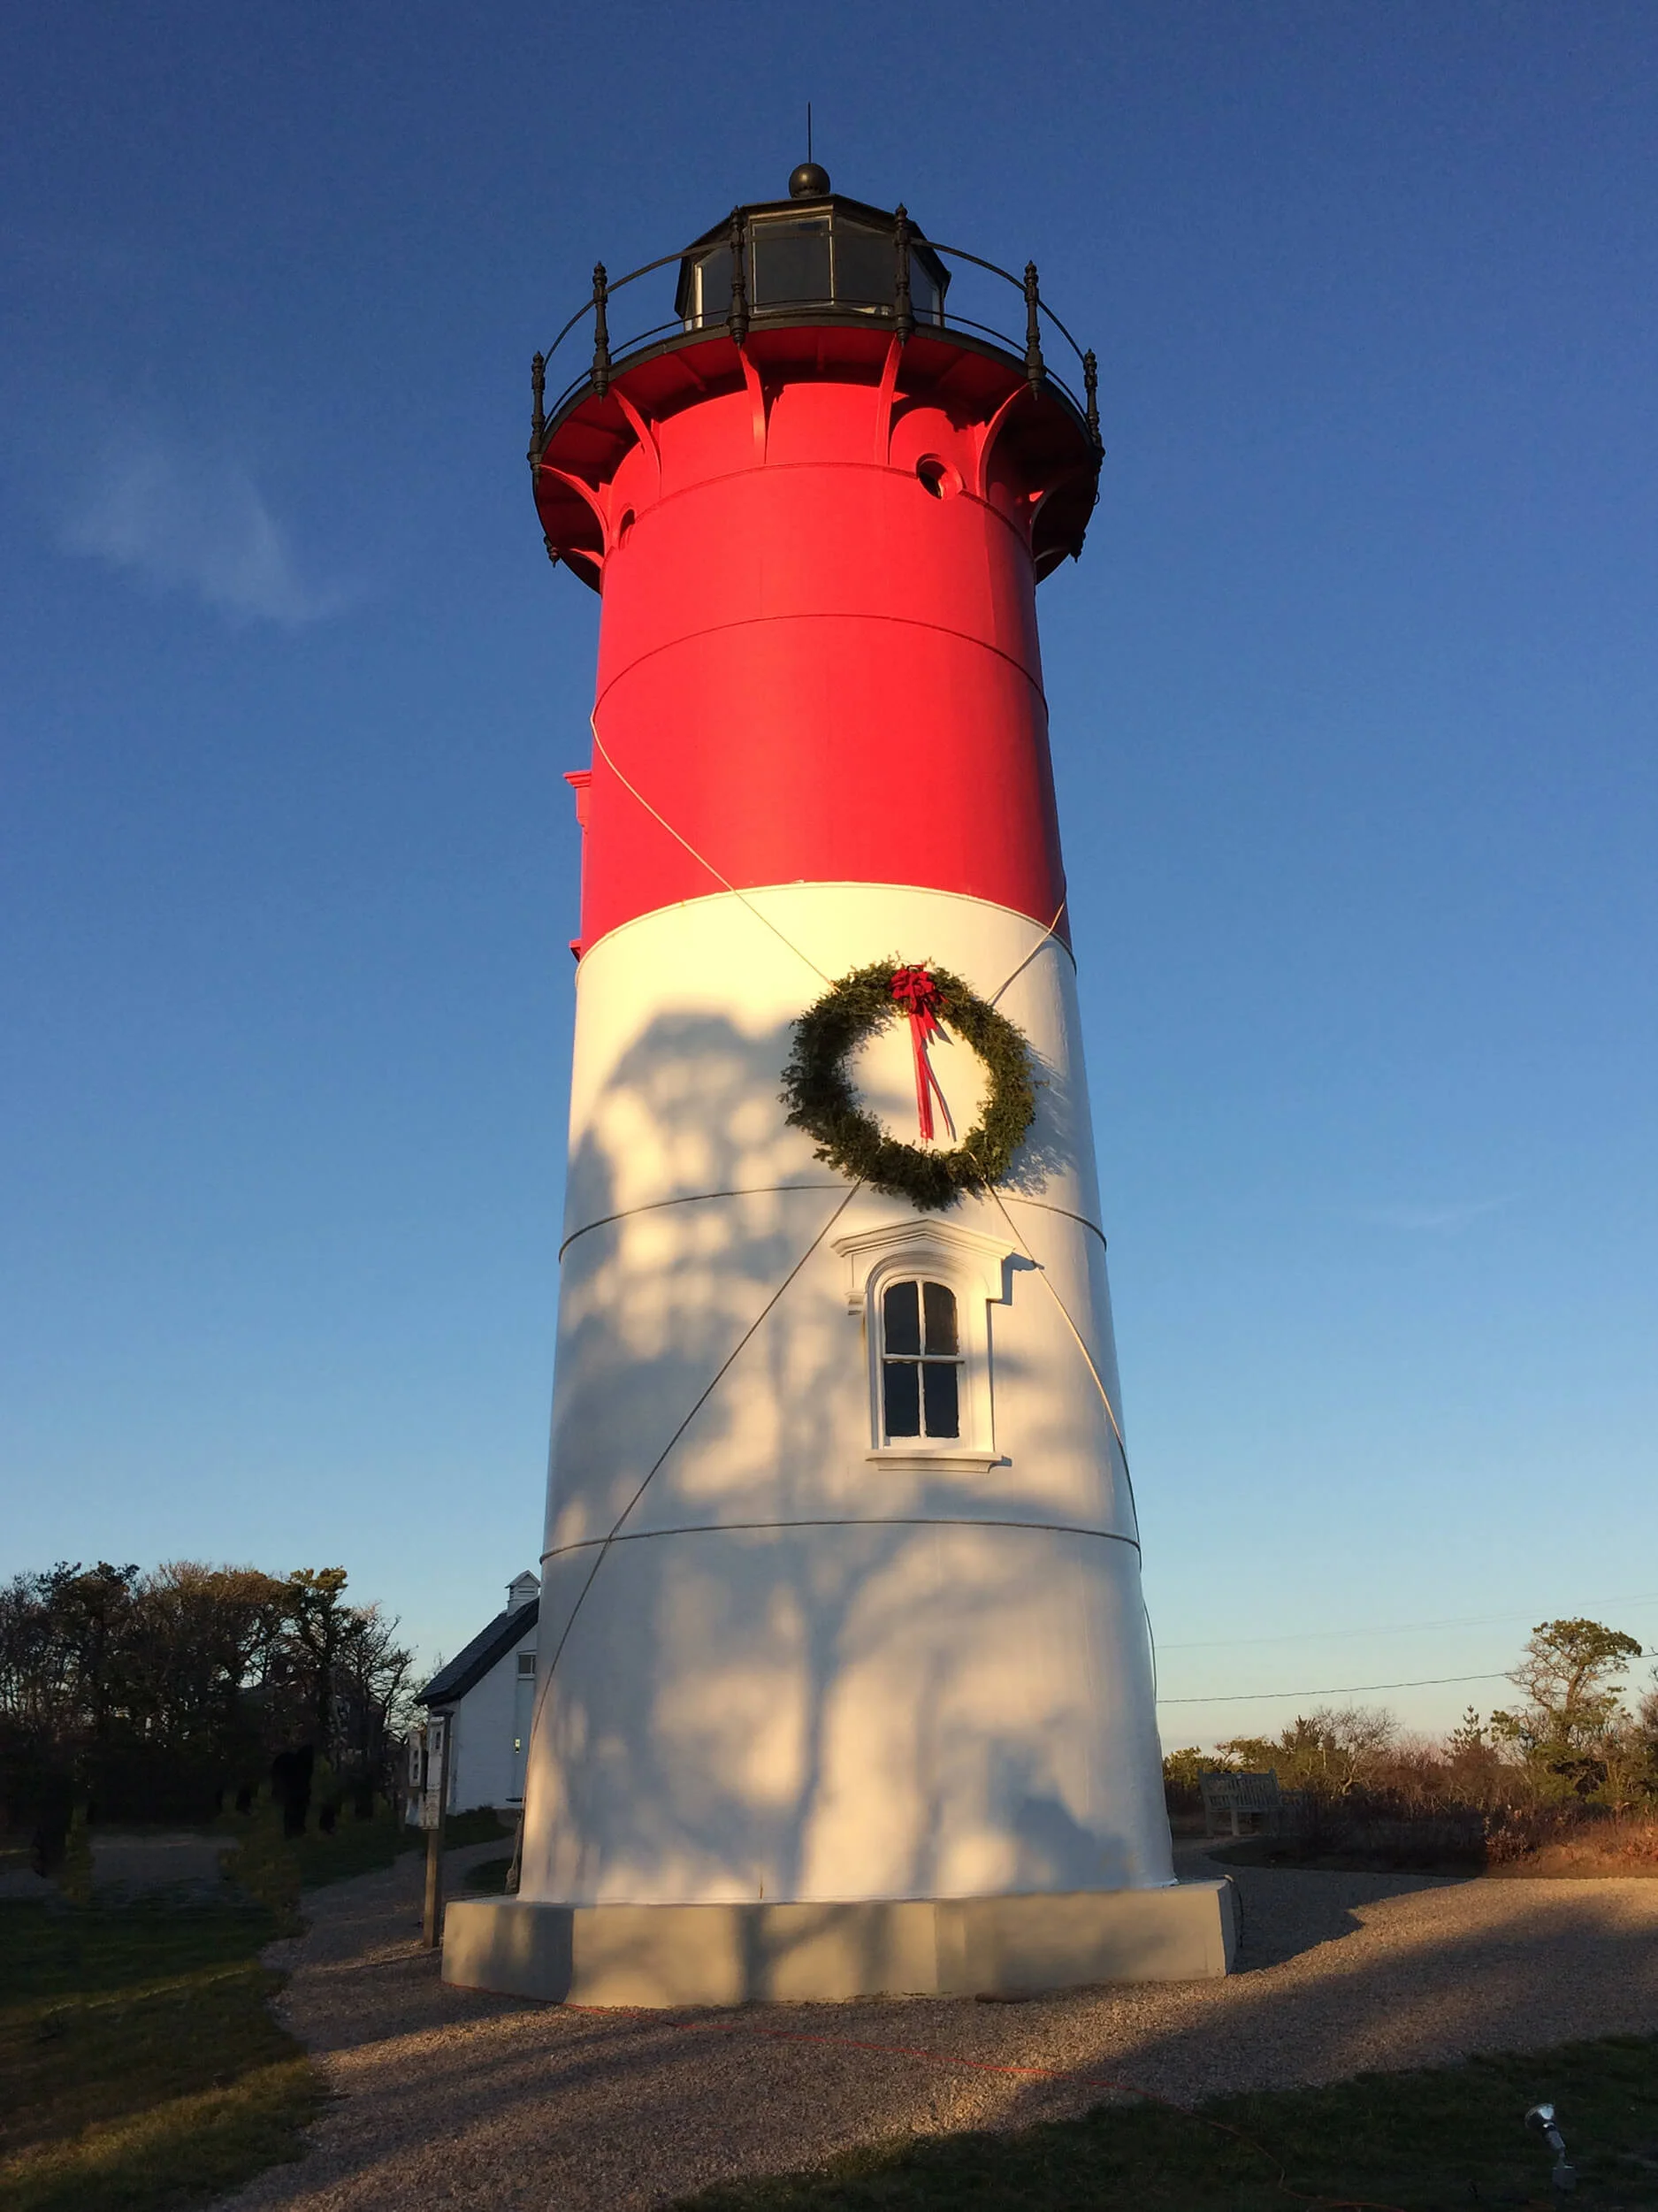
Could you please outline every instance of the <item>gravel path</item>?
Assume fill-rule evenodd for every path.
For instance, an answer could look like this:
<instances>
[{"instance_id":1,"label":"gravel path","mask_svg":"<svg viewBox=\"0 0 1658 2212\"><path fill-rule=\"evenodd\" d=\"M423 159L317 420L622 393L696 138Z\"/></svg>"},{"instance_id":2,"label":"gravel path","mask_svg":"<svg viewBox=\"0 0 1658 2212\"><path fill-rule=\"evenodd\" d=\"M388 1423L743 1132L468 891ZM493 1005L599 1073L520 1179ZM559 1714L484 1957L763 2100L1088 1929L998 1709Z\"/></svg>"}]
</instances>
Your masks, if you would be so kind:
<instances>
[{"instance_id":1,"label":"gravel path","mask_svg":"<svg viewBox=\"0 0 1658 2212\"><path fill-rule=\"evenodd\" d=\"M923 1999L658 2015L576 2010L444 1988L417 1940L420 1867L414 1858L308 1898L309 1933L270 1955L293 1976L280 2004L290 2024L319 2055L341 2100L322 2120L302 2162L266 2173L220 2212L397 2212L433 2203L487 2212L630 2212L723 2178L809 2166L859 2142L1077 2114L1103 2101L1112 2082L1139 2085L1184 2101L1222 2091L1311 2082L1616 2032L1658 2032L1658 1880L1478 1881L1237 1869L1245 1930L1240 1972L1224 1982L1096 1989L1016 2003ZM454 1876L500 1845L452 1854ZM1219 1871L1183 1851L1186 1873Z\"/></svg>"}]
</instances>

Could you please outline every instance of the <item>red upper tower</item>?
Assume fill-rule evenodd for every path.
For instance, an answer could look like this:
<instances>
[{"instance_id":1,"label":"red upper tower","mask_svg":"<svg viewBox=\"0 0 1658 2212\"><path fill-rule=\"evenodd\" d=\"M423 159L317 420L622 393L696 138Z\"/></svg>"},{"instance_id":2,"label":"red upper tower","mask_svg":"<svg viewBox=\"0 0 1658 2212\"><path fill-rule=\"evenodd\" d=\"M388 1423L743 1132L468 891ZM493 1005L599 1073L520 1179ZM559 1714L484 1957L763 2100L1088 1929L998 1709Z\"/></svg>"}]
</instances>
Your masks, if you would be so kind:
<instances>
[{"instance_id":1,"label":"red upper tower","mask_svg":"<svg viewBox=\"0 0 1658 2212\"><path fill-rule=\"evenodd\" d=\"M744 207L688 248L613 284L597 269L592 299L560 336L593 315L593 364L546 411L544 357L537 356L531 463L547 550L603 595L592 781L577 777L585 830L582 946L640 914L726 889L804 881L908 884L967 893L1064 929L1064 887L1034 603L1035 585L1082 543L1101 465L1093 355L1083 355L1081 403L1047 366L1043 318L1073 342L1041 299L1034 264L1022 279L924 238L909 219L831 193L823 171L805 164L791 180L791 200ZM1023 292L1025 345L946 312L950 258L969 263ZM608 322L623 287L678 261L675 319L613 348Z\"/></svg>"}]
</instances>

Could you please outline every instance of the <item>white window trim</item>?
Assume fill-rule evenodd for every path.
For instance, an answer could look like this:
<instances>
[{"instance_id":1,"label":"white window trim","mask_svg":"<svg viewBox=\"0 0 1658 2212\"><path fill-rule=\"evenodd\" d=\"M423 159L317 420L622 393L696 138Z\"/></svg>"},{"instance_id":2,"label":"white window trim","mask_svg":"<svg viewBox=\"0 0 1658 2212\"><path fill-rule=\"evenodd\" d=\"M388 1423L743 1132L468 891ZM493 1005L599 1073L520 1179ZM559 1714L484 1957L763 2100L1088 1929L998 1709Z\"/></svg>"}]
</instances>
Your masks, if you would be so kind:
<instances>
[{"instance_id":1,"label":"white window trim","mask_svg":"<svg viewBox=\"0 0 1658 2212\"><path fill-rule=\"evenodd\" d=\"M1010 1302L1010 1265L1018 1256L1013 1247L955 1224L915 1219L834 1239L834 1248L847 1262L847 1306L863 1324L867 1375L869 1461L876 1464L959 1472L983 1471L1001 1459L994 1437L989 1304ZM906 1438L894 1442L883 1441L882 1374L882 1295L889 1282L908 1278L933 1279L945 1283L957 1296L961 1354L959 1393L961 1435L957 1439Z\"/></svg>"}]
</instances>

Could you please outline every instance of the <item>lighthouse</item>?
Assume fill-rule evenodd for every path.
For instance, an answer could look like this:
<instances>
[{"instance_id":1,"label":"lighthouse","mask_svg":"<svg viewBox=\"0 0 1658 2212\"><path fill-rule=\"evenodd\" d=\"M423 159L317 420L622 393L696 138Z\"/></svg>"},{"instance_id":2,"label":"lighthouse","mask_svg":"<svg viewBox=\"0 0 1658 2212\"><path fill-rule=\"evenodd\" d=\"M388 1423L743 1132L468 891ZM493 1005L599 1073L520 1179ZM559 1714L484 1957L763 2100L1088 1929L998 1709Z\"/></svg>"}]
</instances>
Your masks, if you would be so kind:
<instances>
[{"instance_id":1,"label":"lighthouse","mask_svg":"<svg viewBox=\"0 0 1658 2212\"><path fill-rule=\"evenodd\" d=\"M1078 354L1038 283L930 239L909 216L846 198L809 162L781 200L743 206L689 245L594 291L534 371L531 473L548 555L601 601L591 753L569 772L584 839L568 1171L536 1676L516 1895L450 1906L443 1970L455 1982L555 1999L639 2005L1020 1990L1225 1973L1233 1931L1223 1885L1174 1880L1038 646L1036 586L1083 546L1102 457L1093 356ZM999 324L951 308L962 270L1006 297Z\"/></svg>"}]
</instances>

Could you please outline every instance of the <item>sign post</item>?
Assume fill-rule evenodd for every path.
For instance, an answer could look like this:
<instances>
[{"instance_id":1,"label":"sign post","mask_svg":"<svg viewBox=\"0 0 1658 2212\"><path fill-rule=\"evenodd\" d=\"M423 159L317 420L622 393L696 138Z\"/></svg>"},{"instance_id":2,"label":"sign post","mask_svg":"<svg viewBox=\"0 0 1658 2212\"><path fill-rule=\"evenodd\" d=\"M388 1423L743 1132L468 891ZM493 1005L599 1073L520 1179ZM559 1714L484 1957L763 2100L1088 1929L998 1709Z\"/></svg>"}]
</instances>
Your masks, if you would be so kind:
<instances>
[{"instance_id":1,"label":"sign post","mask_svg":"<svg viewBox=\"0 0 1658 2212\"><path fill-rule=\"evenodd\" d=\"M448 1716L433 1713L424 1727L424 1788L421 1803L421 1824L427 1833L427 1856L422 1933L422 1948L436 1948L440 1940L443 1911L442 1866L445 1805L447 1793L448 1747Z\"/></svg>"}]
</instances>

